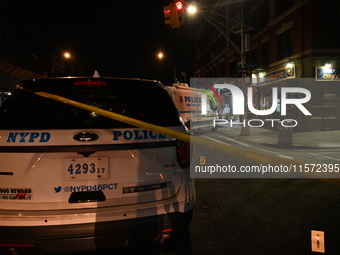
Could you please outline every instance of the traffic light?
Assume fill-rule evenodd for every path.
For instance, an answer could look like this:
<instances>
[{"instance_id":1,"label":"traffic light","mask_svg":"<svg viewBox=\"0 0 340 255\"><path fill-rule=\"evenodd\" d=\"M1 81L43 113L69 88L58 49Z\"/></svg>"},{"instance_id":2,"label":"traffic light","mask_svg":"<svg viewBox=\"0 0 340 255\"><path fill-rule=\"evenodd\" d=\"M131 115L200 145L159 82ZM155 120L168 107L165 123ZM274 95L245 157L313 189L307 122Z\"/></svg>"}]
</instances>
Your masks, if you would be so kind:
<instances>
[{"instance_id":1,"label":"traffic light","mask_svg":"<svg viewBox=\"0 0 340 255\"><path fill-rule=\"evenodd\" d=\"M177 16L176 17L176 27L181 27L179 26L183 25L184 21L184 9L183 2L179 1L178 1L175 3Z\"/></svg>"},{"instance_id":2,"label":"traffic light","mask_svg":"<svg viewBox=\"0 0 340 255\"><path fill-rule=\"evenodd\" d=\"M168 5L170 6L165 6L164 9L164 15L165 25L169 25L174 26L172 25L173 23L173 16L174 10L172 4Z\"/></svg>"},{"instance_id":3,"label":"traffic light","mask_svg":"<svg viewBox=\"0 0 340 255\"><path fill-rule=\"evenodd\" d=\"M183 3L180 1L178 1L175 3L177 11L181 11L183 8Z\"/></svg>"},{"instance_id":4,"label":"traffic light","mask_svg":"<svg viewBox=\"0 0 340 255\"><path fill-rule=\"evenodd\" d=\"M184 23L184 12L183 3L180 1L175 2L177 3L170 3L169 5L164 7L164 13L165 25L169 25L173 28L171 29L178 28Z\"/></svg>"}]
</instances>

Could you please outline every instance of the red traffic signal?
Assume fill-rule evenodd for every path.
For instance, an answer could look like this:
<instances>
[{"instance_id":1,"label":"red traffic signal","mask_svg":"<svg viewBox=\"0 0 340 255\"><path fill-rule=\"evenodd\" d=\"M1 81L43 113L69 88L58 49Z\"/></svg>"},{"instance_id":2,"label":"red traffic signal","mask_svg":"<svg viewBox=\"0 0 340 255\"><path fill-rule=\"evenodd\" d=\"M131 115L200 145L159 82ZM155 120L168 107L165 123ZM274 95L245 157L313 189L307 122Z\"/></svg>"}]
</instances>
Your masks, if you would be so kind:
<instances>
[{"instance_id":1,"label":"red traffic signal","mask_svg":"<svg viewBox=\"0 0 340 255\"><path fill-rule=\"evenodd\" d=\"M183 2L179 1L178 0L175 4L177 10L176 15L177 13L176 21L177 27L181 27L179 26L183 25L184 21L184 9Z\"/></svg>"},{"instance_id":2,"label":"red traffic signal","mask_svg":"<svg viewBox=\"0 0 340 255\"><path fill-rule=\"evenodd\" d=\"M175 4L177 9L177 11L182 11L183 9L183 3L181 1L177 1L179 2L175 2L177 3Z\"/></svg>"}]
</instances>

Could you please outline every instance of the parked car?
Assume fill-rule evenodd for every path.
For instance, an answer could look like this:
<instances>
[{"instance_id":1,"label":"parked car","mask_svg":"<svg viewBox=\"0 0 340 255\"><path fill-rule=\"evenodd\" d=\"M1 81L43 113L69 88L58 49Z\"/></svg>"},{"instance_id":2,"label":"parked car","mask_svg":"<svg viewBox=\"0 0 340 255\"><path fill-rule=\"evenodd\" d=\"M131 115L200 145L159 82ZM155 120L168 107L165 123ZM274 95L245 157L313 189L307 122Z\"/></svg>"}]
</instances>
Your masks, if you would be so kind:
<instances>
[{"instance_id":1,"label":"parked car","mask_svg":"<svg viewBox=\"0 0 340 255\"><path fill-rule=\"evenodd\" d=\"M0 249L24 250L36 254L40 251L44 253L79 252L127 246L150 243L162 243L164 239L176 237L187 231L191 218L194 202L194 182L190 179L189 168L190 161L188 144L145 128L139 128L68 104L39 96L34 92L43 92L50 93L89 105L183 133L188 132L173 102L164 87L159 82L135 79L101 78L65 78L43 79L23 81L12 93L0 107Z\"/></svg>"},{"instance_id":2,"label":"parked car","mask_svg":"<svg viewBox=\"0 0 340 255\"><path fill-rule=\"evenodd\" d=\"M2 104L10 94L11 94L10 89L2 88L0 86L0 107Z\"/></svg>"}]
</instances>

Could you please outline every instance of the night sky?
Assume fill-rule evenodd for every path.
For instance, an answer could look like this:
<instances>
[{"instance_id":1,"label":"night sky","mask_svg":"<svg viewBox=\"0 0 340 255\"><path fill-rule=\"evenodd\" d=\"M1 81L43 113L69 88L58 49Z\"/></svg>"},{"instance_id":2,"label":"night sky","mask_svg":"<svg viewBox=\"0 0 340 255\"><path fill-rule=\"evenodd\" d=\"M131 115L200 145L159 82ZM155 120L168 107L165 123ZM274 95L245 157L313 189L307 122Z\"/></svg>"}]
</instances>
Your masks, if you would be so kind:
<instances>
[{"instance_id":1,"label":"night sky","mask_svg":"<svg viewBox=\"0 0 340 255\"><path fill-rule=\"evenodd\" d=\"M172 30L170 26L164 26L163 7L170 1L162 0L134 1L100 0L90 1L68 0L30 0L26 1L14 0L18 2L18 10L24 18L32 24L37 29L34 40L38 39L39 49L39 54L48 59L59 54L64 51L70 51L73 57L70 61L72 74L77 75L92 75L94 70L98 70L101 76L130 77L135 77L160 80L166 83L172 82L173 72L171 61L165 59L161 61L156 56L160 50L169 56L175 62L177 77L181 78L181 72L187 71L189 79L191 77L195 28L189 22L179 29Z\"/></svg>"}]
</instances>

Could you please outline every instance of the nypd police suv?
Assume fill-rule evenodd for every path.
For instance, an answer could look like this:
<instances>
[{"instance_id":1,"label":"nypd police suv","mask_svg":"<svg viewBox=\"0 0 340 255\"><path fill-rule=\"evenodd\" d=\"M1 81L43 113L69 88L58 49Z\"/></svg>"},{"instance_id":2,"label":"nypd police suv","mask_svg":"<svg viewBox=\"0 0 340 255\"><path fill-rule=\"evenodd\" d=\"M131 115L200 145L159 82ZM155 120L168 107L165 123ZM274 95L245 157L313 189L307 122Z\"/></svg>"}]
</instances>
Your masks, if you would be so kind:
<instances>
[{"instance_id":1,"label":"nypd police suv","mask_svg":"<svg viewBox=\"0 0 340 255\"><path fill-rule=\"evenodd\" d=\"M93 78L55 78L23 81L0 106L0 249L32 251L35 255L40 251L44 253L79 252L125 246L132 246L142 240L157 240L161 243L164 239L178 236L188 228L193 208L194 198L194 187L189 175L189 152L188 145L171 137L144 128L140 128L78 108L65 102L61 102L40 96L37 92L44 92L60 96L68 99L183 133L187 131L172 100L164 87L157 82L137 79Z\"/></svg>"}]
</instances>

